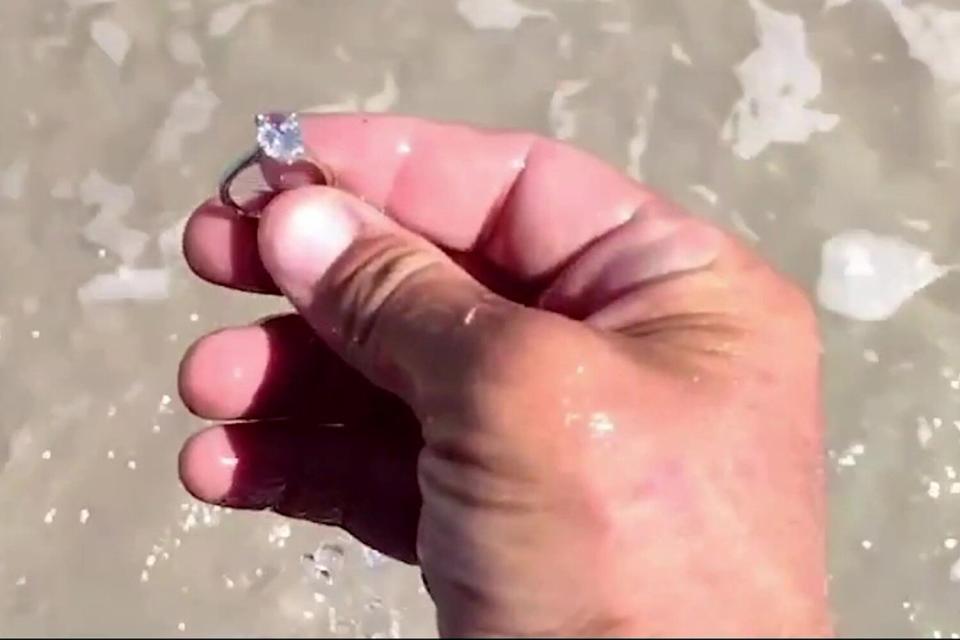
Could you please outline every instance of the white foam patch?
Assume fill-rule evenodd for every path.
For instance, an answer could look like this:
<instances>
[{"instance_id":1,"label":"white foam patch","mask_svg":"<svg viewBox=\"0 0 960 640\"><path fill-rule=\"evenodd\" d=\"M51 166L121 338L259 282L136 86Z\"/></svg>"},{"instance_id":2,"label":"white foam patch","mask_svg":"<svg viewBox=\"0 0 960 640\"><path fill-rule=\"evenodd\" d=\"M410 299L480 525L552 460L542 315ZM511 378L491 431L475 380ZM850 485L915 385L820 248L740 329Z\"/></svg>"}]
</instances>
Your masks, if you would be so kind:
<instances>
[{"instance_id":1,"label":"white foam patch","mask_svg":"<svg viewBox=\"0 0 960 640\"><path fill-rule=\"evenodd\" d=\"M0 194L5 198L13 200L18 200L23 196L25 189L26 181L29 169L29 162L25 159L21 158L16 161L0 174Z\"/></svg>"},{"instance_id":2,"label":"white foam patch","mask_svg":"<svg viewBox=\"0 0 960 640\"><path fill-rule=\"evenodd\" d=\"M650 121L656 105L659 95L656 85L647 87L646 96L645 114L636 114L634 121L634 132L627 144L628 163L626 169L628 174L635 179L642 179L643 175L642 166L645 153L649 142L651 126Z\"/></svg>"},{"instance_id":3,"label":"white foam patch","mask_svg":"<svg viewBox=\"0 0 960 640\"><path fill-rule=\"evenodd\" d=\"M169 262L175 261L181 256L182 250L182 241L186 225L190 217L188 214L160 233L157 239L158 246L165 260Z\"/></svg>"},{"instance_id":4,"label":"white foam patch","mask_svg":"<svg viewBox=\"0 0 960 640\"><path fill-rule=\"evenodd\" d=\"M949 572L949 578L951 582L960 582L960 558L952 563Z\"/></svg>"},{"instance_id":5,"label":"white foam patch","mask_svg":"<svg viewBox=\"0 0 960 640\"><path fill-rule=\"evenodd\" d=\"M135 198L132 187L113 183L94 170L79 184L79 195L82 203L86 206L97 206L98 210L93 219L82 228L81 232L83 237L90 242L106 249L118 256L123 264L132 264L143 252L149 240L148 234L124 224L123 219L132 208Z\"/></svg>"},{"instance_id":6,"label":"white foam patch","mask_svg":"<svg viewBox=\"0 0 960 640\"><path fill-rule=\"evenodd\" d=\"M706 185L700 184L693 184L688 187L690 191L701 197L704 200L712 206L715 206L719 200L719 194L715 191Z\"/></svg>"},{"instance_id":7,"label":"white foam patch","mask_svg":"<svg viewBox=\"0 0 960 640\"><path fill-rule=\"evenodd\" d=\"M114 21L106 18L92 21L90 25L90 36L103 52L118 66L122 65L131 47L131 40L129 35L123 27Z\"/></svg>"},{"instance_id":8,"label":"white foam patch","mask_svg":"<svg viewBox=\"0 0 960 640\"><path fill-rule=\"evenodd\" d=\"M735 70L743 90L743 95L736 104L722 131L722 139L732 143L734 152L744 160L758 156L772 143L804 143L815 133L832 130L839 121L839 116L820 112L806 106L822 92L822 76L819 66L810 58L803 19L796 15L775 11L758 0L751 0L750 4L755 13L759 46Z\"/></svg>"},{"instance_id":9,"label":"white foam patch","mask_svg":"<svg viewBox=\"0 0 960 640\"><path fill-rule=\"evenodd\" d=\"M256 7L268 5L273 0L249 0L245 2L235 2L226 4L218 8L211 15L208 24L208 34L212 37L222 37L227 35L240 24L250 10Z\"/></svg>"},{"instance_id":10,"label":"white foam patch","mask_svg":"<svg viewBox=\"0 0 960 640\"><path fill-rule=\"evenodd\" d=\"M937 265L929 252L896 237L880 236L864 230L849 230L841 233L827 240L821 249L821 271L817 285L817 298L823 307L833 312L855 320L866 321L880 321L890 318L917 292L939 279L954 268Z\"/></svg>"},{"instance_id":11,"label":"white foam patch","mask_svg":"<svg viewBox=\"0 0 960 640\"><path fill-rule=\"evenodd\" d=\"M544 10L536 10L525 6L514 0L457 0L457 9L459 13L474 29L485 30L512 30L517 28L525 19L533 17L554 17L551 12Z\"/></svg>"},{"instance_id":12,"label":"white foam patch","mask_svg":"<svg viewBox=\"0 0 960 640\"><path fill-rule=\"evenodd\" d=\"M591 82L587 80L568 80L559 82L551 98L548 110L548 120L552 131L555 137L562 140L570 139L577 134L577 124L576 113L569 105L569 100L587 88Z\"/></svg>"},{"instance_id":13,"label":"white foam patch","mask_svg":"<svg viewBox=\"0 0 960 640\"><path fill-rule=\"evenodd\" d=\"M832 9L841 7L849 3L851 0L824 0L824 4L823 9L824 12L828 11Z\"/></svg>"},{"instance_id":14,"label":"white foam patch","mask_svg":"<svg viewBox=\"0 0 960 640\"><path fill-rule=\"evenodd\" d=\"M316 105L306 110L307 112L318 113L340 113L357 111L359 108L359 102L357 96L348 96L337 102L321 104Z\"/></svg>"},{"instance_id":15,"label":"white foam patch","mask_svg":"<svg viewBox=\"0 0 960 640\"><path fill-rule=\"evenodd\" d=\"M179 93L172 102L170 112L163 124L154 141L154 151L159 161L176 161L181 158L185 138L189 135L202 132L209 127L214 113L221 101L211 90L205 78L197 78L192 85Z\"/></svg>"},{"instance_id":16,"label":"white foam patch","mask_svg":"<svg viewBox=\"0 0 960 640\"><path fill-rule=\"evenodd\" d=\"M908 45L911 57L925 64L935 78L945 83L960 84L960 10L952 10L929 3L910 3L909 7L903 0L878 0L887 9L901 34Z\"/></svg>"},{"instance_id":17,"label":"white foam patch","mask_svg":"<svg viewBox=\"0 0 960 640\"><path fill-rule=\"evenodd\" d=\"M399 92L395 77L392 73L387 72L384 81L384 85L381 91L367 98L363 104L363 110L367 112L384 112L389 110L395 103L399 96Z\"/></svg>"},{"instance_id":18,"label":"white foam patch","mask_svg":"<svg viewBox=\"0 0 960 640\"><path fill-rule=\"evenodd\" d=\"M626 169L627 174L633 178L638 180L642 178L642 166L644 157L649 141L649 126L648 119L641 115L635 116L633 136L628 140L627 147L628 163Z\"/></svg>"},{"instance_id":19,"label":"white foam patch","mask_svg":"<svg viewBox=\"0 0 960 640\"><path fill-rule=\"evenodd\" d=\"M164 300L170 297L171 274L169 268L133 268L121 265L115 271L95 275L77 290L77 298L84 305L125 301L154 302ZM134 462L130 468L135 468Z\"/></svg>"},{"instance_id":20,"label":"white foam patch","mask_svg":"<svg viewBox=\"0 0 960 640\"><path fill-rule=\"evenodd\" d=\"M679 63L689 66L693 64L693 62L689 55L679 42L673 42L671 45L671 57Z\"/></svg>"},{"instance_id":21,"label":"white foam patch","mask_svg":"<svg viewBox=\"0 0 960 640\"><path fill-rule=\"evenodd\" d=\"M167 42L167 46L171 56L180 64L198 66L202 66L203 62L202 50L192 35L185 31L178 30L172 32L169 36Z\"/></svg>"}]
</instances>

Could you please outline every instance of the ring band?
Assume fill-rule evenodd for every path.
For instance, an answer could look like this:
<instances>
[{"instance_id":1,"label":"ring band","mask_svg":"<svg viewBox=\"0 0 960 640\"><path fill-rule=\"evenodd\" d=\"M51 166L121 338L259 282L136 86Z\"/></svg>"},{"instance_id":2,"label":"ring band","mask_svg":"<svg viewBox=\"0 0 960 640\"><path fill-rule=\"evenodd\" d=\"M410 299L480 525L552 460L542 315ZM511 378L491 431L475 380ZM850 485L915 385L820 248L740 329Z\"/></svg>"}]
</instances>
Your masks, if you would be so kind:
<instances>
[{"instance_id":1,"label":"ring band","mask_svg":"<svg viewBox=\"0 0 960 640\"><path fill-rule=\"evenodd\" d=\"M239 214L245 216L255 216L257 212L245 207L234 199L230 192L232 183L241 173L260 162L263 157L263 151L259 147L247 154L237 162L226 172L219 185L219 196L221 203L233 209Z\"/></svg>"}]
</instances>

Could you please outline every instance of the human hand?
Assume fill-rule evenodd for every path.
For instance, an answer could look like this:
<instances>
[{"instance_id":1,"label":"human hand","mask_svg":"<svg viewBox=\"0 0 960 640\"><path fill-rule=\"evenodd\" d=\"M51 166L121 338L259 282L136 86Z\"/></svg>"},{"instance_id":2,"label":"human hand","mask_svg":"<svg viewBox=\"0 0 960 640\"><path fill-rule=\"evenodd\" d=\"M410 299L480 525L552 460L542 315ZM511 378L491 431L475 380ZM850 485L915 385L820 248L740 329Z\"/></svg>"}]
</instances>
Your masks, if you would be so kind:
<instances>
[{"instance_id":1,"label":"human hand","mask_svg":"<svg viewBox=\"0 0 960 640\"><path fill-rule=\"evenodd\" d=\"M184 402L202 418L235 422L200 432L181 451L180 475L191 494L210 502L338 524L363 541L407 562L419 562L438 610L439 631L448 635L810 635L830 632L825 594L823 491L817 325L804 295L738 242L579 150L525 133L489 132L393 116L327 115L301 118L307 147L336 174L338 190L313 185L282 192L269 202L260 221L238 217L213 201L201 205L187 225L184 246L188 262L200 277L234 289L285 295L299 312L217 332L198 341L183 359L179 383Z\"/></svg>"}]
</instances>

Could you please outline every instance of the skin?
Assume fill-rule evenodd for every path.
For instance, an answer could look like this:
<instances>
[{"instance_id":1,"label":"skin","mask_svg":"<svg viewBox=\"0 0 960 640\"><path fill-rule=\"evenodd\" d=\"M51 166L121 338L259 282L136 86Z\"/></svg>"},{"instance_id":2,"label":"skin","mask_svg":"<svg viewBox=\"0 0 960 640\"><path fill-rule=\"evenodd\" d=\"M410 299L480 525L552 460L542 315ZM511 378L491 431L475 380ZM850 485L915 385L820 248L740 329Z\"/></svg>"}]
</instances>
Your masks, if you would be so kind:
<instances>
[{"instance_id":1,"label":"skin","mask_svg":"<svg viewBox=\"0 0 960 640\"><path fill-rule=\"evenodd\" d=\"M180 393L194 414L225 423L193 435L181 452L179 473L188 491L205 501L340 525L364 542L422 568L444 635L812 636L831 633L825 592L824 517L818 339L814 315L804 294L738 241L576 148L521 132L489 131L394 116L328 115L302 118L307 148L335 176L336 188L307 185L268 165L264 172L280 193L268 201L260 219L239 218L212 200L198 207L185 230L184 251L194 272L211 282L238 290L286 296L297 312L215 332L199 340L183 358Z\"/></svg>"}]
</instances>

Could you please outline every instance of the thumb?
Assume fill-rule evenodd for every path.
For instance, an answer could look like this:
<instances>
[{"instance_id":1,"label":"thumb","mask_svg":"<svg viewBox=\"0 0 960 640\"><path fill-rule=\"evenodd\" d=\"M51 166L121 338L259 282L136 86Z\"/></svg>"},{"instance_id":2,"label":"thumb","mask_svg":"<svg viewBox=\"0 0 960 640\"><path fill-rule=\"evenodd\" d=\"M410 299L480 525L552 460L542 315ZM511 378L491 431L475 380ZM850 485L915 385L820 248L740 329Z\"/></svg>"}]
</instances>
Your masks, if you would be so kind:
<instances>
[{"instance_id":1,"label":"thumb","mask_svg":"<svg viewBox=\"0 0 960 640\"><path fill-rule=\"evenodd\" d=\"M437 247L393 221L377 209L354 196L328 187L313 186L282 192L267 207L261 219L258 241L262 261L283 293L334 351L374 382L415 403L419 394L458 383L456 379L468 374L471 359L482 347L486 336L515 306L482 287Z\"/></svg>"}]
</instances>

